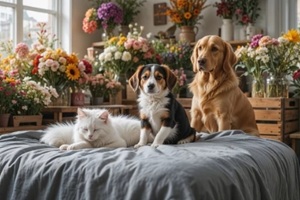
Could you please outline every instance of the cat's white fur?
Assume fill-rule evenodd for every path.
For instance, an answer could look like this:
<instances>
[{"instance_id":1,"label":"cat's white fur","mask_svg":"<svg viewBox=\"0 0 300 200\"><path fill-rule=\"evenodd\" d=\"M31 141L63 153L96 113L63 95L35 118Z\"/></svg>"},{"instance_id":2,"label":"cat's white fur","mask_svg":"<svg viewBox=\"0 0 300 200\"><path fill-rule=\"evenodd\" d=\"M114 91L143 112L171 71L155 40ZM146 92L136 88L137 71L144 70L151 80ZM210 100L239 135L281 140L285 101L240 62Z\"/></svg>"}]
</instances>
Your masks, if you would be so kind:
<instances>
[{"instance_id":1,"label":"cat's white fur","mask_svg":"<svg viewBox=\"0 0 300 200\"><path fill-rule=\"evenodd\" d=\"M46 133L41 137L41 142L54 146L59 147L63 150L67 149L67 150L87 148L108 147L129 147L135 145L139 141L139 137L141 128L139 119L122 115L117 116L113 116L105 109L94 109L78 108L77 117L76 122L72 123L61 123L55 124L49 127L45 131Z\"/></svg>"}]
</instances>

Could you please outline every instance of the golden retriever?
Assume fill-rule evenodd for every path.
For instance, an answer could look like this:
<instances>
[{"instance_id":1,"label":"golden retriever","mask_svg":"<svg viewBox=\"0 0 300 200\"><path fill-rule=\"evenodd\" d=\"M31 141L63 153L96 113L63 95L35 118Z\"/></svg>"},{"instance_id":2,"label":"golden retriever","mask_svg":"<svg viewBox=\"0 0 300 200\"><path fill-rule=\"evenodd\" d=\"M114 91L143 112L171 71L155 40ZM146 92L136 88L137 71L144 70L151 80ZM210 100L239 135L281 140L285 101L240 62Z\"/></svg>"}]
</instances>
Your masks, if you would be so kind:
<instances>
[{"instance_id":1,"label":"golden retriever","mask_svg":"<svg viewBox=\"0 0 300 200\"><path fill-rule=\"evenodd\" d=\"M202 37L196 44L191 57L191 61L193 65L193 71L196 73L193 81L190 83L189 88L193 94L191 109L191 126L197 130L195 131L207 131L211 133L224 130L237 129L242 130L246 133L253 135L259 136L258 130L253 109L250 103L239 87L239 80L233 68L234 64L238 61L230 44L222 40L219 36L213 35Z\"/></svg>"}]
</instances>

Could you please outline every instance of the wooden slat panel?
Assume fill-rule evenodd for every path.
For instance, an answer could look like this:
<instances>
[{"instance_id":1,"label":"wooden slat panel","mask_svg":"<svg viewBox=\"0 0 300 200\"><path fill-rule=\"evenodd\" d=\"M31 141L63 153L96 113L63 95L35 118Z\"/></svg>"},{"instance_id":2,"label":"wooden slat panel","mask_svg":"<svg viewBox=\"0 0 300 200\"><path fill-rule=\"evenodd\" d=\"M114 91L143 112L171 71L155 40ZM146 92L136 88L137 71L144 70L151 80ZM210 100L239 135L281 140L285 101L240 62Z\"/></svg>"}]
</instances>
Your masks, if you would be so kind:
<instances>
[{"instance_id":1,"label":"wooden slat panel","mask_svg":"<svg viewBox=\"0 0 300 200\"><path fill-rule=\"evenodd\" d=\"M271 121L281 121L281 110L257 110L255 108L254 112L255 114L255 118L256 120Z\"/></svg>"},{"instance_id":2,"label":"wooden slat panel","mask_svg":"<svg viewBox=\"0 0 300 200\"><path fill-rule=\"evenodd\" d=\"M281 103L282 99L280 98L248 98L248 99L250 102L253 108L281 108Z\"/></svg>"},{"instance_id":3,"label":"wooden slat panel","mask_svg":"<svg viewBox=\"0 0 300 200\"><path fill-rule=\"evenodd\" d=\"M258 129L260 133L260 134L264 134L277 135L281 135L281 126L283 126L279 123L280 124L259 124L258 122L257 127L258 125Z\"/></svg>"}]
</instances>

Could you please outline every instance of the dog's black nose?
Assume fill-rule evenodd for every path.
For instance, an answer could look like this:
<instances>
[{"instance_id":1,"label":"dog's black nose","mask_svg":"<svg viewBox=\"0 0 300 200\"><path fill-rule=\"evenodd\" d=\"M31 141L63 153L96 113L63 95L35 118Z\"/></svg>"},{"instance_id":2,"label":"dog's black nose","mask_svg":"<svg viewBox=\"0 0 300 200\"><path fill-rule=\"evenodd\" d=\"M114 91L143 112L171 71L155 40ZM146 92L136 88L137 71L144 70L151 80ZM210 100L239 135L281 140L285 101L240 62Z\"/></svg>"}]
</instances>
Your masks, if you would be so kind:
<instances>
[{"instance_id":1,"label":"dog's black nose","mask_svg":"<svg viewBox=\"0 0 300 200\"><path fill-rule=\"evenodd\" d=\"M206 63L206 59L204 58L202 58L198 60L198 64L201 66L205 65Z\"/></svg>"},{"instance_id":2,"label":"dog's black nose","mask_svg":"<svg viewBox=\"0 0 300 200\"><path fill-rule=\"evenodd\" d=\"M147 86L149 90L155 89L154 88L155 86L152 82L151 84L147 84L149 85Z\"/></svg>"}]
</instances>

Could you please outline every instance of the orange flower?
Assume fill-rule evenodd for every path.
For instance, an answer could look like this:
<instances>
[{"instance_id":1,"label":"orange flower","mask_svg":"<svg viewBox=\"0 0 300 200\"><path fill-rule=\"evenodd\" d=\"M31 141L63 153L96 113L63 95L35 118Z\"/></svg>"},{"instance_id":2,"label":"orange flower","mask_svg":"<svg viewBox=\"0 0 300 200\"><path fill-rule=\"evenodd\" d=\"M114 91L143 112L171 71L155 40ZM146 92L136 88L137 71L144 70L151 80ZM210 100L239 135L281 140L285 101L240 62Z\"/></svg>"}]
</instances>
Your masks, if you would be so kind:
<instances>
[{"instance_id":1,"label":"orange flower","mask_svg":"<svg viewBox=\"0 0 300 200\"><path fill-rule=\"evenodd\" d=\"M190 12L186 12L184 15L185 20L186 19L190 19L192 16Z\"/></svg>"}]
</instances>

